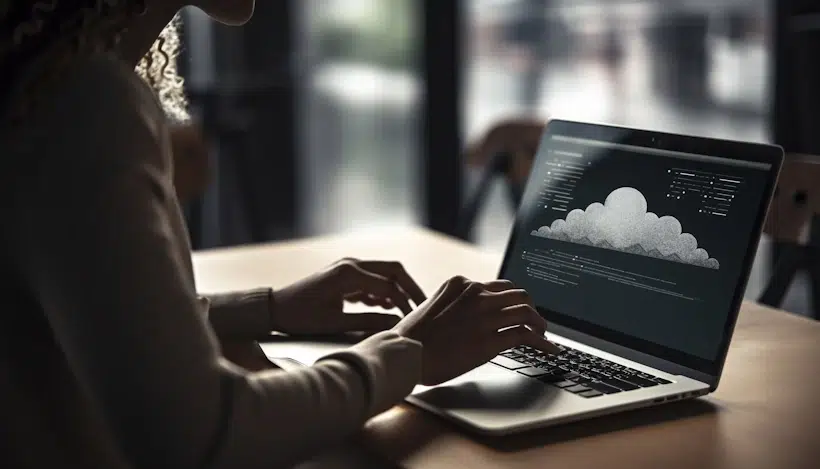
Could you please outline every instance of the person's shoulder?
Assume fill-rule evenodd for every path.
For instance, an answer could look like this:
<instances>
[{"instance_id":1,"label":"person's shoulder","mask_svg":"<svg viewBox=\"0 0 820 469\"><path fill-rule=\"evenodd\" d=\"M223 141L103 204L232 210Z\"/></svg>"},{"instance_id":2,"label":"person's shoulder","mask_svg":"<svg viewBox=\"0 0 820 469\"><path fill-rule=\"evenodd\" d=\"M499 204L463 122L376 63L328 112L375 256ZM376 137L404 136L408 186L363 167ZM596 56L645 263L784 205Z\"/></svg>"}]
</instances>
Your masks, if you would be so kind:
<instances>
[{"instance_id":1,"label":"person's shoulder","mask_svg":"<svg viewBox=\"0 0 820 469\"><path fill-rule=\"evenodd\" d=\"M114 157L122 161L126 153L142 159L149 158L155 153L162 138L163 126L161 111L136 73L115 56L107 53L78 57L60 71L60 76L40 91L44 93L34 102L30 113L24 116L23 122L9 143L16 142L27 159L68 158L77 163Z\"/></svg>"},{"instance_id":2,"label":"person's shoulder","mask_svg":"<svg viewBox=\"0 0 820 469\"><path fill-rule=\"evenodd\" d=\"M146 93L145 86L133 70L118 58L110 54L97 54L79 58L66 69L62 83L55 91L51 104L54 108L54 115L66 117L79 124L91 125L96 129L136 130L134 124L145 124L155 132L160 117L156 102Z\"/></svg>"},{"instance_id":3,"label":"person's shoulder","mask_svg":"<svg viewBox=\"0 0 820 469\"><path fill-rule=\"evenodd\" d=\"M108 53L100 53L96 54L87 54L79 55L63 68L62 72L65 77L60 81L64 84L56 90L68 95L72 92L79 92L98 91L103 93L115 91L126 92L133 86L129 77L129 72L122 61L112 54Z\"/></svg>"}]
</instances>

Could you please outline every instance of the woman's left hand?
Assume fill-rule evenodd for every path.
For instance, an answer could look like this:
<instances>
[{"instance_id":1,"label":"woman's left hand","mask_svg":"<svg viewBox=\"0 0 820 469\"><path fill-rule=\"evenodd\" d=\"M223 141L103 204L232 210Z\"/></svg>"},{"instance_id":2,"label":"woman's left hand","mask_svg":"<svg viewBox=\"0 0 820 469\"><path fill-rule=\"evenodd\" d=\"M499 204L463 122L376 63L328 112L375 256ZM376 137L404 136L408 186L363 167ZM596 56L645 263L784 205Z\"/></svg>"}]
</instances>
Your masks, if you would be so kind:
<instances>
[{"instance_id":1,"label":"woman's left hand","mask_svg":"<svg viewBox=\"0 0 820 469\"><path fill-rule=\"evenodd\" d=\"M275 292L272 313L274 331L294 335L333 334L348 332L374 332L392 328L400 319L398 315L387 313L345 313L343 308L345 301L388 309L399 308L406 315L426 299L425 294L400 263L385 261L362 261L354 259L344 259L313 275Z\"/></svg>"}]
</instances>

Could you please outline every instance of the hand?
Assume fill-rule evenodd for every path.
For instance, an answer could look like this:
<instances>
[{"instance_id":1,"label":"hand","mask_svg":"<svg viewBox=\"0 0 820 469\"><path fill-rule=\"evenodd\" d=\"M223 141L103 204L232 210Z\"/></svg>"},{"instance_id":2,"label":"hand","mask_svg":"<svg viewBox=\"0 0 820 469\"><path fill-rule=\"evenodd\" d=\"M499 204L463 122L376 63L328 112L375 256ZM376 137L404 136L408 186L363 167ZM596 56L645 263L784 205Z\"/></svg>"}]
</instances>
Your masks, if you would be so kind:
<instances>
[{"instance_id":1,"label":"hand","mask_svg":"<svg viewBox=\"0 0 820 469\"><path fill-rule=\"evenodd\" d=\"M362 261L354 259L344 259L315 274L275 292L272 312L274 329L279 332L296 335L303 334L334 334L359 331L372 332L389 329L401 319L396 314L382 313L344 313L343 308L345 301L390 309L397 307L405 314L409 314L413 309L410 303L421 304L427 297L399 262L371 261Z\"/></svg>"},{"instance_id":2,"label":"hand","mask_svg":"<svg viewBox=\"0 0 820 469\"><path fill-rule=\"evenodd\" d=\"M456 277L446 282L437 292L393 328L400 335L417 340L423 344L423 370L422 385L435 385L452 379L490 360L502 351L521 345L526 345L548 353L558 353L557 347L545 338L546 321L537 313L526 291L515 288L511 282L503 280L486 283L472 282L462 277Z\"/></svg>"}]
</instances>

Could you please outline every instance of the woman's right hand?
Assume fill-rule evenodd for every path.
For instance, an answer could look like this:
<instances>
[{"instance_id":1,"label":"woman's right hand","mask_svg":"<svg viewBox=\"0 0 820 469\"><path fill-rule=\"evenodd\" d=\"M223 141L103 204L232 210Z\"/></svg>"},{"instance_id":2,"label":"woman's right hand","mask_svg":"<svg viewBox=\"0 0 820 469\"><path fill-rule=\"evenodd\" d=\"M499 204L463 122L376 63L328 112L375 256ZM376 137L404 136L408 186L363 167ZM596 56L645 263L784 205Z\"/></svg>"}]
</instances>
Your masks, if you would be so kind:
<instances>
[{"instance_id":1,"label":"woman's right hand","mask_svg":"<svg viewBox=\"0 0 820 469\"><path fill-rule=\"evenodd\" d=\"M504 279L487 283L472 282L462 277L454 277L443 284L438 291L398 323L393 330L401 335L423 343L423 360L422 385L435 385L452 379L490 360L504 350L521 345L526 345L548 353L557 353L557 347L545 338L546 322L536 311L527 293Z\"/></svg>"}]
</instances>

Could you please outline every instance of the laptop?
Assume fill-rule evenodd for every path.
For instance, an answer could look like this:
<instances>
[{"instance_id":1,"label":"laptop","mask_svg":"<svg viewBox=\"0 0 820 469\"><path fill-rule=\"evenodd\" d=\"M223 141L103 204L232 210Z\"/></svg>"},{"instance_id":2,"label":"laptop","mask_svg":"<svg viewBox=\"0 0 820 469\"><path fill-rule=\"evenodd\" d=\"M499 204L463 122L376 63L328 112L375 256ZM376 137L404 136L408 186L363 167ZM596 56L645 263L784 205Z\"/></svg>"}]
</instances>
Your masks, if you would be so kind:
<instances>
[{"instance_id":1,"label":"laptop","mask_svg":"<svg viewBox=\"0 0 820 469\"><path fill-rule=\"evenodd\" d=\"M562 349L559 355L547 355L526 347L513 348L458 378L434 387L418 386L406 401L481 434L501 435L702 396L716 390L784 155L782 147L695 137L553 119L545 129L514 225L498 276L528 290L538 310L550 322L547 337ZM292 358L303 363L312 362L333 349L317 345L292 349Z\"/></svg>"}]
</instances>

